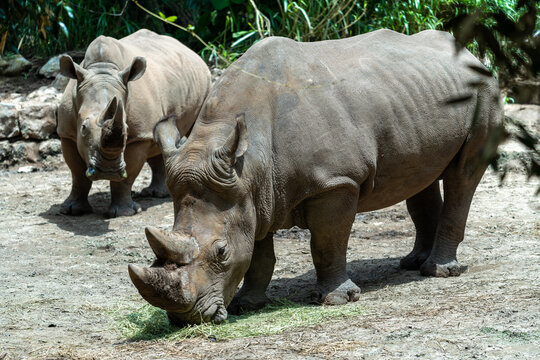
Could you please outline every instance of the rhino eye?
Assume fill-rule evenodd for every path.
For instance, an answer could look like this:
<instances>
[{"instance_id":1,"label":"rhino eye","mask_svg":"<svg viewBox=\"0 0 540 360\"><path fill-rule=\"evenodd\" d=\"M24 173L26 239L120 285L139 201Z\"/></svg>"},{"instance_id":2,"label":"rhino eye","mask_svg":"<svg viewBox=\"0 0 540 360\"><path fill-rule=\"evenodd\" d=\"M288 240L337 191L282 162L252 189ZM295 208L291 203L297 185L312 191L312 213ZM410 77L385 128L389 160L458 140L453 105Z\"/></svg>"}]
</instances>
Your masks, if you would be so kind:
<instances>
[{"instance_id":1,"label":"rhino eye","mask_svg":"<svg viewBox=\"0 0 540 360\"><path fill-rule=\"evenodd\" d=\"M225 254L226 250L226 244L225 246L221 246L218 250L218 254L219 256L223 256Z\"/></svg>"}]
</instances>

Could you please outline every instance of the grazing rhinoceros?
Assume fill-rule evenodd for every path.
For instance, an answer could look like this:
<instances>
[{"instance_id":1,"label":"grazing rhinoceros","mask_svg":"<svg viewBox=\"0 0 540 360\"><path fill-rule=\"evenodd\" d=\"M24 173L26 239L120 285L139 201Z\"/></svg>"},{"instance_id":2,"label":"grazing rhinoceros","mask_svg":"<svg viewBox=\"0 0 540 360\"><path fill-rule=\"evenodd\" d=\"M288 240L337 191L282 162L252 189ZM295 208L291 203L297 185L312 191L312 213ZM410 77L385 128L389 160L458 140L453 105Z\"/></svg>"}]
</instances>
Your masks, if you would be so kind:
<instances>
[{"instance_id":1,"label":"grazing rhinoceros","mask_svg":"<svg viewBox=\"0 0 540 360\"><path fill-rule=\"evenodd\" d=\"M465 65L483 66L466 50L457 59L453 37L445 32L427 31L411 36L382 30L346 39L301 44L285 38L268 38L255 45L231 66L212 89L186 142L178 149L180 135L175 129L173 117L158 123L154 133L165 160L168 187L174 199L175 220L172 233L148 226L145 234L158 260L149 268L129 265L130 277L142 296L152 304L167 310L171 321L178 324L205 321L221 322L227 317L227 309L242 278L245 282L228 310L249 309L262 306L267 300L265 290L272 276L275 261L272 232L295 225L311 231L311 251L316 271L319 300L326 304L340 304L359 299L360 290L349 278L346 271L346 249L355 213L379 209L405 200L417 232L414 248L400 263L406 269L420 269L422 274L443 277L460 273L455 251L462 240L471 199L486 167L481 159L485 143L503 119L497 84L492 78L479 88L470 87L480 76ZM469 100L448 105L448 100L467 93L473 94ZM444 202L439 191L439 179L444 183Z\"/></svg>"},{"instance_id":2,"label":"grazing rhinoceros","mask_svg":"<svg viewBox=\"0 0 540 360\"><path fill-rule=\"evenodd\" d=\"M101 35L91 43L80 66L74 63L68 55L60 58L60 69L62 74L71 78L62 98L58 113L58 133L61 138L63 155L72 173L72 191L61 207L61 213L75 215L93 212L87 198L93 180L110 180L112 202L105 216L112 217L135 214L142 208L131 198L131 187L146 160L152 169L151 185L143 190L142 195L163 197L169 194L165 185L165 172L159 148L154 142L152 132L155 125L164 115L176 114L178 128L183 135L189 132L210 89L210 72L203 60L187 47L170 37L159 35L147 30L140 30L135 33L119 40Z\"/></svg>"}]
</instances>

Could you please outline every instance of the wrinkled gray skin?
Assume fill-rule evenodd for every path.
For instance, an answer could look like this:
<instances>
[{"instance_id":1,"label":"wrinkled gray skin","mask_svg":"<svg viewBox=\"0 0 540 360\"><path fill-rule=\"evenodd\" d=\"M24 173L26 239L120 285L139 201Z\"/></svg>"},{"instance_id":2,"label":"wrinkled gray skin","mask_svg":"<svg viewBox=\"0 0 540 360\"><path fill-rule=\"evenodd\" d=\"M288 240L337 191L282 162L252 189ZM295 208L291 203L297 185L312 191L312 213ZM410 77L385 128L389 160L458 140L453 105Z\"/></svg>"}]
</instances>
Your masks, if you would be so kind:
<instances>
[{"instance_id":1,"label":"wrinkled gray skin","mask_svg":"<svg viewBox=\"0 0 540 360\"><path fill-rule=\"evenodd\" d=\"M173 38L159 35L147 30L140 30L135 33L119 40L101 35L91 43L80 66L74 63L68 55L60 58L60 71L71 79L64 93L58 112L58 133L61 138L63 155L72 173L72 191L60 209L63 214L79 215L93 211L87 199L93 180L110 180L112 202L105 216L114 217L135 214L142 209L131 197L131 188L145 161L149 163L153 174L150 186L141 191L143 196L165 197L169 195L165 183L165 172L159 147L155 144L152 131L155 125L164 115L177 114L177 127L183 136L189 132L210 89L210 73L204 61L195 53Z\"/></svg>"},{"instance_id":2,"label":"wrinkled gray skin","mask_svg":"<svg viewBox=\"0 0 540 360\"><path fill-rule=\"evenodd\" d=\"M411 36L383 30L343 40L303 43L281 38L268 38L255 45L233 64L213 88L201 111L188 140L179 149L175 146L179 137L170 118L159 123L155 130L156 141L162 146L167 174L167 184L174 201L175 219L172 232L147 227L147 238L158 259L150 269L129 265L131 279L147 301L168 311L171 321L178 324L206 321L222 322L229 312L262 307L267 300L265 291L272 276L275 259L272 240L272 232L295 225L311 231L311 251L316 271L318 301L325 304L342 304L359 299L360 290L349 278L346 271L346 249L355 213L380 209L405 200L416 229L416 240L413 251L400 261L405 269L419 269L424 276L459 276L461 269L456 259L456 249L462 240L471 199L486 167L480 159L489 136L499 125L503 116L496 81L492 78L487 85L475 88L469 86L478 76L463 64L483 65L465 50L457 60L452 36L444 32L427 31ZM445 101L467 93L474 94L470 100L448 106ZM234 293L242 278L245 282L232 303ZM444 187L444 202L438 187L441 179Z\"/></svg>"}]
</instances>

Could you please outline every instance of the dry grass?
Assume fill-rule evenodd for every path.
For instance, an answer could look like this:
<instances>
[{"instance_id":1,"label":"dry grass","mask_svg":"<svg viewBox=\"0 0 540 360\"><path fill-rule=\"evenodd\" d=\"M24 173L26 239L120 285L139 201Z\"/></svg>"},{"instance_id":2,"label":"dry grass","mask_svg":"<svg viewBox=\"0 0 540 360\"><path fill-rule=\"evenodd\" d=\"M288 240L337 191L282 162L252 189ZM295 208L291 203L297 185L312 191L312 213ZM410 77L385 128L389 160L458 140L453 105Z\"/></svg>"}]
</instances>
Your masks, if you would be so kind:
<instances>
[{"instance_id":1,"label":"dry grass","mask_svg":"<svg viewBox=\"0 0 540 360\"><path fill-rule=\"evenodd\" d=\"M260 310L237 316L230 316L226 322L220 325L210 324L191 325L181 328L171 325L167 318L166 312L150 305L145 305L135 312L117 316L117 323L123 336L131 340L143 340L162 339L175 341L185 339L199 337L213 340L238 338L278 334L290 329L312 326L336 319L347 317L349 318L362 315L362 308L357 304L350 304L336 307L328 306L315 306L295 303L287 300L280 300L275 303L267 306Z\"/></svg>"}]
</instances>

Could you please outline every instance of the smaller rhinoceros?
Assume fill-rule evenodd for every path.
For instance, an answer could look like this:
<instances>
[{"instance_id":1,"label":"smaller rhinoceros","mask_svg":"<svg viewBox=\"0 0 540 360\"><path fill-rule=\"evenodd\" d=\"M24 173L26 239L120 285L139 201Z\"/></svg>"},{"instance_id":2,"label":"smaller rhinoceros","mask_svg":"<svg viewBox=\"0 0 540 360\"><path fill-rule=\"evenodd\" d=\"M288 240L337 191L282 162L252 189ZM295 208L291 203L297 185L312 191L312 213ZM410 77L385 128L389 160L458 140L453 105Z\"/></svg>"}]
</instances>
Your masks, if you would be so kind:
<instances>
[{"instance_id":1,"label":"smaller rhinoceros","mask_svg":"<svg viewBox=\"0 0 540 360\"><path fill-rule=\"evenodd\" d=\"M420 270L421 274L442 277L460 275L461 267L455 258L458 245L463 240L466 221L473 194L487 166L482 159L484 148L501 123L503 117L497 81L491 77L478 87L479 75L469 67L482 67L481 63L465 50L455 57L455 39L448 33L428 30L409 37L386 29L342 40L302 43L283 38L268 38L257 43L232 65L213 87L186 142L179 149L180 137L171 118L156 124L155 136L164 156L168 187L173 197L175 217L172 232L148 227L145 234L158 260L149 268L129 265L130 277L142 296L149 302L166 310L172 322L180 324L204 321L223 322L229 310L249 309L263 306L267 299L265 293L274 269L273 232L296 225L310 230L312 256L317 278L316 294L320 302L335 305L357 300L361 291L346 272L346 256L349 235L356 213L379 209L405 200L416 230L416 241L412 252L401 260L401 267ZM470 95L467 101L449 103L464 94ZM232 300L243 277L243 286ZM441 179L444 187L444 200L440 191Z\"/></svg>"},{"instance_id":2,"label":"smaller rhinoceros","mask_svg":"<svg viewBox=\"0 0 540 360\"><path fill-rule=\"evenodd\" d=\"M157 121L164 116L173 114L177 116L177 127L182 135L186 135L190 130L210 89L210 72L203 60L195 53L173 38L156 34L147 30L140 30L135 33L119 40L110 37L100 36L89 45L82 63L78 66L69 56L63 55L60 60L60 72L71 79L64 93L58 112L58 134L61 138L63 155L72 173L72 191L61 207L61 213L75 215L93 212L87 198L93 180L110 180L112 202L105 216L112 217L132 215L140 211L140 205L133 201L131 195L132 185L146 160L152 169L151 185L142 191L143 196L166 197L168 193L165 183L165 173L159 147L154 142L152 132Z\"/></svg>"}]
</instances>

